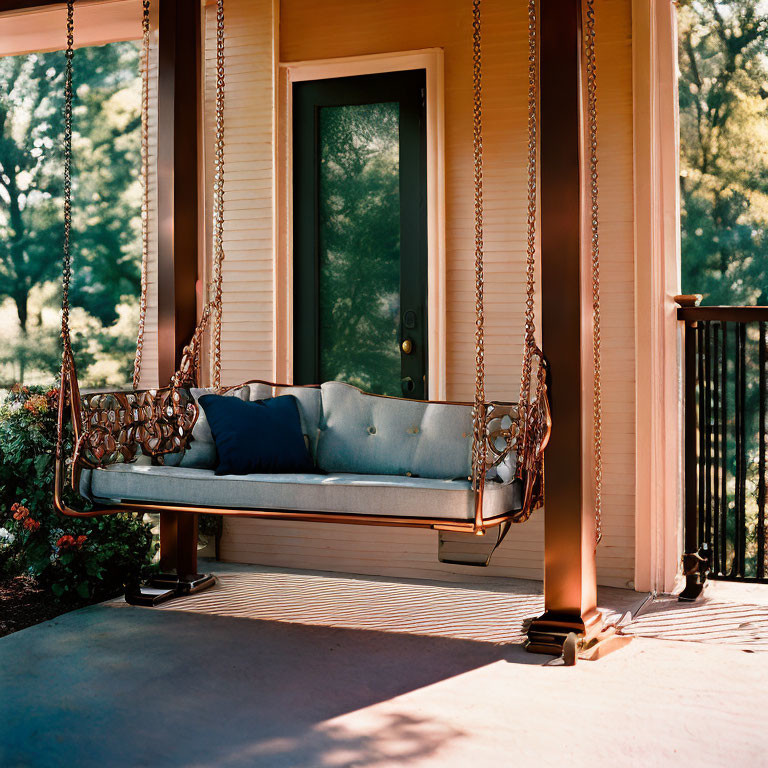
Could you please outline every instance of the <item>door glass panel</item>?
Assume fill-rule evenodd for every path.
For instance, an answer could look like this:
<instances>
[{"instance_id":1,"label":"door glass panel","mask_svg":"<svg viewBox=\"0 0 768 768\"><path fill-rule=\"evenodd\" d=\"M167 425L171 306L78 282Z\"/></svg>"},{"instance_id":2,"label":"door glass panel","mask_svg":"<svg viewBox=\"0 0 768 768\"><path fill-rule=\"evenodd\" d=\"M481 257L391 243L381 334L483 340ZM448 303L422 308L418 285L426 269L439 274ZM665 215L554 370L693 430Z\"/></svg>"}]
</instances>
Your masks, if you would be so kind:
<instances>
[{"instance_id":1,"label":"door glass panel","mask_svg":"<svg viewBox=\"0 0 768 768\"><path fill-rule=\"evenodd\" d=\"M400 211L399 103L320 107L318 123L319 159L318 253L319 265L319 355L321 381L341 380L372 392L393 395L401 395L401 367L398 335L400 308Z\"/></svg>"}]
</instances>

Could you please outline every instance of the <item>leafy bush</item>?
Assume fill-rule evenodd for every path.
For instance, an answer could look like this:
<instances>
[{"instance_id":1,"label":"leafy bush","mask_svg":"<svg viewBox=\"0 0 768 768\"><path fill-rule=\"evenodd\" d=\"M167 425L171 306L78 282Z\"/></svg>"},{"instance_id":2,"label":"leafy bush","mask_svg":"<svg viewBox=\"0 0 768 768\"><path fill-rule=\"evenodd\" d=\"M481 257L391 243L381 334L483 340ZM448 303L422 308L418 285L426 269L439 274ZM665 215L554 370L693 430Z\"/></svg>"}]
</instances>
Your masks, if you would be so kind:
<instances>
[{"instance_id":1,"label":"leafy bush","mask_svg":"<svg viewBox=\"0 0 768 768\"><path fill-rule=\"evenodd\" d=\"M149 568L154 551L150 526L134 516L118 514L86 519L64 518L54 511L52 502L58 389L39 387L23 387L16 385L0 408L0 575L8 576L26 573L36 578L58 598L71 601L101 598L118 593L127 585L137 583ZM71 452L71 441L67 435L67 453Z\"/></svg>"}]
</instances>

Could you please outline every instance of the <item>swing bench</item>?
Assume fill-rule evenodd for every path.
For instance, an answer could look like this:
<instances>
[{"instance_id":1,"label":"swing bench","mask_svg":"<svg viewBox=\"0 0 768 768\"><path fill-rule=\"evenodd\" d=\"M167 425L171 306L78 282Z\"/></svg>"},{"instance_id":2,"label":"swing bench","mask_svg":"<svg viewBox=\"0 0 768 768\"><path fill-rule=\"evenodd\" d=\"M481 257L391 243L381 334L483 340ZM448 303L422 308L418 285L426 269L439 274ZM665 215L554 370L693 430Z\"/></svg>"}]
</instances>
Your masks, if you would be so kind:
<instances>
[{"instance_id":1,"label":"swing bench","mask_svg":"<svg viewBox=\"0 0 768 768\"><path fill-rule=\"evenodd\" d=\"M297 386L255 381L224 389L220 385L224 184L214 185L212 294L168 388L139 390L147 281L147 115L149 28L149 3L143 3L143 108L142 112L143 244L141 308L133 391L81 394L70 339L69 318L71 187L73 0L67 0L68 36L65 102L65 231L63 273L62 328L63 349L55 472L55 507L63 516L86 517L124 512L204 513L270 519L425 528L482 535L494 530L489 552L459 558L447 548L438 552L443 561L485 565L512 524L525 521L544 502L543 457L551 429L545 358L535 343L534 314L537 111L536 2L529 3L528 196L525 331L519 402L488 402L485 398L480 2L473 0L476 370L474 403L420 401L369 394L342 382ZM216 453L211 432L197 398L212 392L253 401L289 394L297 399L303 435L318 472L298 474L215 475ZM223 0L218 0L215 177L223 179L224 31ZM202 338L212 325L212 388L198 388ZM64 497L67 475L73 489L92 501L92 509L75 510ZM72 424L73 454L65 457L66 420ZM593 218L593 261L597 286L597 216ZM599 331L595 338L596 377L599 381Z\"/></svg>"}]
</instances>

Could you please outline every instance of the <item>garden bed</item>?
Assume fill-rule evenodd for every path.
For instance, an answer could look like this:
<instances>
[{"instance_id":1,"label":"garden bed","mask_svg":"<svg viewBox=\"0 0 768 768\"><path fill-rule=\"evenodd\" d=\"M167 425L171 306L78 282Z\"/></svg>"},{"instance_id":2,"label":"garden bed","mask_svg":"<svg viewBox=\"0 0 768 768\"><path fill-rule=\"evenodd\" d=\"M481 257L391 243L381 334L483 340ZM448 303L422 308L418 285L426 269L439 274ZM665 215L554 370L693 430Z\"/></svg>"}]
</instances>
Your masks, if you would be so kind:
<instances>
[{"instance_id":1,"label":"garden bed","mask_svg":"<svg viewBox=\"0 0 768 768\"><path fill-rule=\"evenodd\" d=\"M78 603L64 603L52 599L50 592L41 588L34 579L22 576L0 581L0 637L4 636L55 617L88 604L92 601L84 601Z\"/></svg>"}]
</instances>

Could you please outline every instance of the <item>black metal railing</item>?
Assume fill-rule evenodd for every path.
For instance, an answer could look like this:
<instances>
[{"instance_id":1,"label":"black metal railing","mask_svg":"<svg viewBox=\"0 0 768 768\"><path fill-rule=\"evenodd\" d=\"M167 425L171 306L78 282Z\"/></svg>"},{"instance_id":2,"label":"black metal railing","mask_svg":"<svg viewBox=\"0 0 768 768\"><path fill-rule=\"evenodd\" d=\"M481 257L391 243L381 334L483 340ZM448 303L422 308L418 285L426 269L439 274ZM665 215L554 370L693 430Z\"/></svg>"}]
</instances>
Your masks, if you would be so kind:
<instances>
[{"instance_id":1,"label":"black metal railing","mask_svg":"<svg viewBox=\"0 0 768 768\"><path fill-rule=\"evenodd\" d=\"M678 297L678 319L684 323L685 473L685 543L684 566L687 582L683 599L697 596L706 577L731 580L768 582L768 562L766 556L766 402L768 307L701 307L696 305L698 297Z\"/></svg>"}]
</instances>

